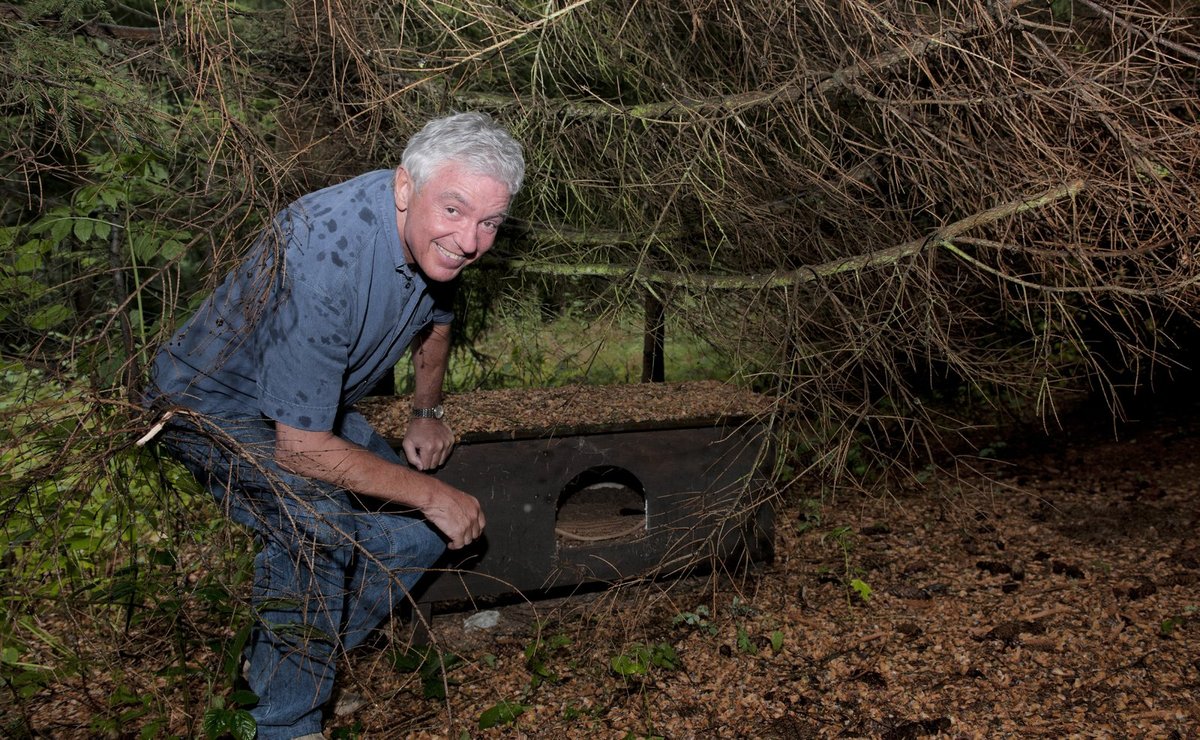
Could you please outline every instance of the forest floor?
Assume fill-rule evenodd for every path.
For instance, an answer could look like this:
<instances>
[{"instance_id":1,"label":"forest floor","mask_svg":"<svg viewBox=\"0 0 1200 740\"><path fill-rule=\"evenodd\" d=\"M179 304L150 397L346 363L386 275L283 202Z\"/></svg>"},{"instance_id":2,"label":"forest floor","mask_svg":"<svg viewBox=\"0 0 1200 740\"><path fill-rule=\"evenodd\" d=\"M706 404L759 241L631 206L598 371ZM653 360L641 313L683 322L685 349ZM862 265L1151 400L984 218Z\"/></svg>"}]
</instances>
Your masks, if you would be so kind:
<instances>
[{"instance_id":1,"label":"forest floor","mask_svg":"<svg viewBox=\"0 0 1200 740\"><path fill-rule=\"evenodd\" d=\"M1193 406L1115 431L1110 419L1075 418L1064 432L1009 441L971 472L935 476L922 485L871 495L843 492L822 502L820 491L794 486L776 523L776 558L743 574L646 584L591 595L503 607L494 629L467 630L464 613L439 615L434 624L439 645L463 660L449 671L448 699L425 699L419 681L370 654L355 662L350 682L374 700L339 726L361 728L367 737L543 737L786 738L831 737L1200 737L1200 421ZM479 717L516 704L525 709L509 724L481 732Z\"/></svg>"},{"instance_id":2,"label":"forest floor","mask_svg":"<svg viewBox=\"0 0 1200 740\"><path fill-rule=\"evenodd\" d=\"M432 631L447 671L398 669L394 657L404 629L394 628L380 645L353 653L340 682L367 700L357 711L328 720L330 738L528 737L532 738L1089 737L1200 738L1200 418L1189 404L1114 432L1111 422L1086 417L1049 436L1036 433L994 447L971 468L872 495L847 491L823 495L802 480L790 487L776 521L775 558L742 572L636 584L591 593L494 607L497 625L480 629L465 625L472 612L437 613ZM45 690L20 708L35 737L92 737L95 726L84 707L103 702L109 677L97 674L91 686L72 682ZM171 733L203 735L195 708L206 704L199 691L190 707L179 701L168 724ZM164 685L148 671L144 686ZM123 679L127 685L138 667L129 665Z\"/></svg>"}]
</instances>

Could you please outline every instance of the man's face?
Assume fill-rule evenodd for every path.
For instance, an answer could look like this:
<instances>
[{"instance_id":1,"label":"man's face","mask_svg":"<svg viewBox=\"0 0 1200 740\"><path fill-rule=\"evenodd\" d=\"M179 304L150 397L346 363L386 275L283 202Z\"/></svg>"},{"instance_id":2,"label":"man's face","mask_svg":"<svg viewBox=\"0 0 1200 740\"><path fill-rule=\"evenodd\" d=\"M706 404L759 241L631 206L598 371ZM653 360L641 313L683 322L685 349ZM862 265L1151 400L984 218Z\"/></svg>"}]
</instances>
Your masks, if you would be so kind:
<instances>
[{"instance_id":1,"label":"man's face","mask_svg":"<svg viewBox=\"0 0 1200 740\"><path fill-rule=\"evenodd\" d=\"M506 214L511 198L506 185L490 177L473 173L458 163L448 162L438 168L419 190L414 191L412 179L404 168L397 168L395 184L398 227L409 262L415 262L423 274L431 280L445 282L455 278L463 268L482 257L492 246L500 225Z\"/></svg>"}]
</instances>

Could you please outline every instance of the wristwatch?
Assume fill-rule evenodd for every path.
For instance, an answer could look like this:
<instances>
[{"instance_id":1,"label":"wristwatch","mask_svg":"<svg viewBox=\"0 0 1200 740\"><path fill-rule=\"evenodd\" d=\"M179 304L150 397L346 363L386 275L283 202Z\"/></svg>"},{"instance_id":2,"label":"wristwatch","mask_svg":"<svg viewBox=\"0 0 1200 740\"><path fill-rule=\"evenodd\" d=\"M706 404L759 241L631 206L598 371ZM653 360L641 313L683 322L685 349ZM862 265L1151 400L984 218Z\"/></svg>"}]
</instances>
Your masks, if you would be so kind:
<instances>
[{"instance_id":1,"label":"wristwatch","mask_svg":"<svg viewBox=\"0 0 1200 740\"><path fill-rule=\"evenodd\" d=\"M442 419L444 415L444 409L441 404L431 408L414 408L412 412L413 418L424 419Z\"/></svg>"}]
</instances>

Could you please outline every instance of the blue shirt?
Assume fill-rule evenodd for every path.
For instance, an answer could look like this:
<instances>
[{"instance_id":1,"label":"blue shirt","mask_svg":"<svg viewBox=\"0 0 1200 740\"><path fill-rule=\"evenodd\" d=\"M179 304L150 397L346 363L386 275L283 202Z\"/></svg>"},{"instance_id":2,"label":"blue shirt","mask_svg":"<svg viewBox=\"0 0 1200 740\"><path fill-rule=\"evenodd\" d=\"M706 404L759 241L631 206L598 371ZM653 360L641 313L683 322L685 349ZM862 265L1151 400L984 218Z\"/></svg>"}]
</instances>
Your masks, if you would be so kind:
<instances>
[{"instance_id":1,"label":"blue shirt","mask_svg":"<svg viewBox=\"0 0 1200 740\"><path fill-rule=\"evenodd\" d=\"M296 428L313 431L339 431L344 410L369 392L394 366L416 335L432 323L450 323L450 286L426 280L406 263L396 220L392 169L368 173L300 198L279 214L242 266L230 274L156 357L147 401L181 405L214 417L263 416Z\"/></svg>"}]
</instances>

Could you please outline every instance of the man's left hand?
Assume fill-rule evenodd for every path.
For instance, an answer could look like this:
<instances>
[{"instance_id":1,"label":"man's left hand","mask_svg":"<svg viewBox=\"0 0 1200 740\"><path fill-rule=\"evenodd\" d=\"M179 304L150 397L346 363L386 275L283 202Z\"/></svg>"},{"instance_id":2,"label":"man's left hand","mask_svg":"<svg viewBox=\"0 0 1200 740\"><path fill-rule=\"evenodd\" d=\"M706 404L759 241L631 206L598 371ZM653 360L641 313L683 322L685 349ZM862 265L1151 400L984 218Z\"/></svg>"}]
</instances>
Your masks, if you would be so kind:
<instances>
[{"instance_id":1,"label":"man's left hand","mask_svg":"<svg viewBox=\"0 0 1200 740\"><path fill-rule=\"evenodd\" d=\"M439 419L419 419L415 418L410 420L402 445L404 452L410 464L422 471L435 470L446 462L454 445L454 435L448 426Z\"/></svg>"}]
</instances>

